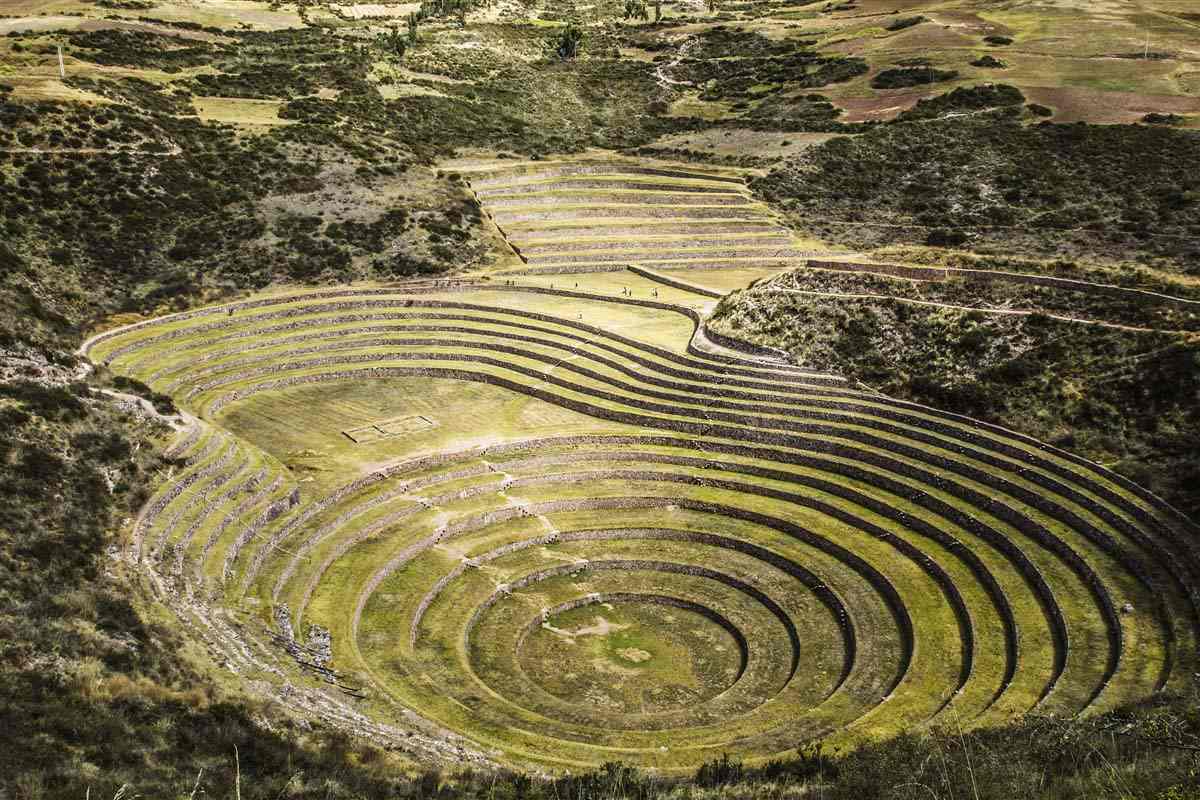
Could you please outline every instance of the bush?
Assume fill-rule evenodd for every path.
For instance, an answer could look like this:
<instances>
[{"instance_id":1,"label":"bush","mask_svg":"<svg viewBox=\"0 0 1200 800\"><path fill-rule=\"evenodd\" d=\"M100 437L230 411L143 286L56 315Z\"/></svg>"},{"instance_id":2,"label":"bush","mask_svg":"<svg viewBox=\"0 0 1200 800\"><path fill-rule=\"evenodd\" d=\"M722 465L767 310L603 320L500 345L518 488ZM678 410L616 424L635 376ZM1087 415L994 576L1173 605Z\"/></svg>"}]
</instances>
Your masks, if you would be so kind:
<instances>
[{"instance_id":1,"label":"bush","mask_svg":"<svg viewBox=\"0 0 1200 800\"><path fill-rule=\"evenodd\" d=\"M1172 113L1163 114L1155 112L1151 112L1143 116L1141 121L1146 124L1157 125L1177 125L1183 123L1183 117Z\"/></svg>"},{"instance_id":2,"label":"bush","mask_svg":"<svg viewBox=\"0 0 1200 800\"><path fill-rule=\"evenodd\" d=\"M149 401L161 415L174 415L178 413L178 409L170 396L157 392L150 387L138 380L120 375L113 377L112 384L114 389L141 397Z\"/></svg>"},{"instance_id":3,"label":"bush","mask_svg":"<svg viewBox=\"0 0 1200 800\"><path fill-rule=\"evenodd\" d=\"M895 20L885 26L886 30L894 32L918 25L927 20L924 16L917 16L907 17Z\"/></svg>"},{"instance_id":4,"label":"bush","mask_svg":"<svg viewBox=\"0 0 1200 800\"><path fill-rule=\"evenodd\" d=\"M981 68L998 69L1003 69L1007 68L1007 64L1003 61L996 58L990 55L985 55L969 63L973 66Z\"/></svg>"},{"instance_id":5,"label":"bush","mask_svg":"<svg viewBox=\"0 0 1200 800\"><path fill-rule=\"evenodd\" d=\"M561 32L555 41L554 51L559 58L565 60L574 59L579 55L584 38L583 31L577 26L572 23L567 25Z\"/></svg>"},{"instance_id":6,"label":"bush","mask_svg":"<svg viewBox=\"0 0 1200 800\"><path fill-rule=\"evenodd\" d=\"M1000 108L1018 106L1024 103L1026 97L1015 87L1003 84L985 84L973 87L958 87L950 92L933 98L921 99L915 107L899 114L898 120L929 119L948 112L963 111L977 111L992 108Z\"/></svg>"},{"instance_id":7,"label":"bush","mask_svg":"<svg viewBox=\"0 0 1200 800\"><path fill-rule=\"evenodd\" d=\"M906 88L951 80L958 77L959 73L954 70L939 70L932 68L892 68L878 73L871 79L871 87L878 89L885 89Z\"/></svg>"},{"instance_id":8,"label":"bush","mask_svg":"<svg viewBox=\"0 0 1200 800\"><path fill-rule=\"evenodd\" d=\"M957 247L966 243L968 239L967 235L961 231L956 230L934 229L929 232L925 240L925 244L936 247Z\"/></svg>"}]
</instances>

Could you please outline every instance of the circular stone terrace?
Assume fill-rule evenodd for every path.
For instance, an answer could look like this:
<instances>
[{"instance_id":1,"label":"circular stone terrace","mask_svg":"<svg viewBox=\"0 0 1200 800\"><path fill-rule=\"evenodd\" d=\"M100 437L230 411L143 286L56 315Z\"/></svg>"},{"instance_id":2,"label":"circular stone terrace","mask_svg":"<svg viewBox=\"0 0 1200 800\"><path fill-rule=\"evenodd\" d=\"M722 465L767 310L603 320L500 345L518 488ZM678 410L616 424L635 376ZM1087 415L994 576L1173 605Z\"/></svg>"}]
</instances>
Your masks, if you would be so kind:
<instances>
[{"instance_id":1,"label":"circular stone terrace","mask_svg":"<svg viewBox=\"0 0 1200 800\"><path fill-rule=\"evenodd\" d=\"M84 345L89 358L173 396L187 413L166 452L175 464L129 532L127 558L222 666L296 711L427 756L570 769L616 760L667 770L688 770L725 752L753 760L781 756L809 738L849 743L935 724L989 725L1027 712L1075 714L1104 709L1186 681L1196 668L1200 562L1195 528L1154 496L1095 464L1002 428L861 390L842 379L713 343L701 334L707 296L607 266L638 252L657 269L722 262L732 272L792 258L792 246L729 176L587 171L595 164L566 162L470 180L532 267L593 268L593 272L339 288L265 295L106 331ZM540 201L561 188L626 213L626 193L655 193L633 216L595 214L603 234L574 237L579 221ZM661 208L686 210L684 218L653 228Z\"/></svg>"}]
</instances>

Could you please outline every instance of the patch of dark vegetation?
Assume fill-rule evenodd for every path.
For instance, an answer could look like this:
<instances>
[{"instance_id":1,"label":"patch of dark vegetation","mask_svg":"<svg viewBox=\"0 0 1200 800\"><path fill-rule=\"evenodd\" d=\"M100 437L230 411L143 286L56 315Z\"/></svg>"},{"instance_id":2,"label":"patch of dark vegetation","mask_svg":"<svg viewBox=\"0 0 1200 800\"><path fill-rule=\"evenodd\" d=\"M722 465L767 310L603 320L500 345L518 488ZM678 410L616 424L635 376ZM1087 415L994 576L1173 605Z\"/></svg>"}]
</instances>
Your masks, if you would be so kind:
<instances>
[{"instance_id":1,"label":"patch of dark vegetation","mask_svg":"<svg viewBox=\"0 0 1200 800\"><path fill-rule=\"evenodd\" d=\"M721 305L722 332L790 351L800 364L848 375L888 394L1000 424L1104 463L1169 500L1187 515L1200 516L1200 408L1194 401L1200 386L1200 343L1193 334L1122 330L1059 320L1042 313L1024 316L930 307L892 299L836 299L803 295L745 293ZM904 281L877 280L890 283L893 294L906 297Z\"/></svg>"},{"instance_id":2,"label":"patch of dark vegetation","mask_svg":"<svg viewBox=\"0 0 1200 800\"><path fill-rule=\"evenodd\" d=\"M339 241L368 252L377 252L383 249L390 240L403 232L408 226L409 220L407 211L403 209L393 209L386 212L377 220L371 223L363 223L352 221L330 223L325 232L326 236L335 241Z\"/></svg>"},{"instance_id":3,"label":"patch of dark vegetation","mask_svg":"<svg viewBox=\"0 0 1200 800\"><path fill-rule=\"evenodd\" d=\"M1155 125L1179 125L1183 123L1184 119L1182 116L1171 113L1164 113L1152 112L1143 116L1141 121L1146 124Z\"/></svg>"},{"instance_id":4,"label":"patch of dark vegetation","mask_svg":"<svg viewBox=\"0 0 1200 800\"><path fill-rule=\"evenodd\" d=\"M165 415L174 415L178 413L178 409L170 396L157 392L139 380L121 375L115 375L106 370L101 374L94 376L93 382L109 386L114 390L143 398L150 402L158 413Z\"/></svg>"},{"instance_id":5,"label":"patch of dark vegetation","mask_svg":"<svg viewBox=\"0 0 1200 800\"><path fill-rule=\"evenodd\" d=\"M1136 60L1170 60L1177 57L1175 54L1166 52L1142 50L1144 51L1116 54L1112 57L1118 58Z\"/></svg>"},{"instance_id":6,"label":"patch of dark vegetation","mask_svg":"<svg viewBox=\"0 0 1200 800\"><path fill-rule=\"evenodd\" d=\"M1013 44L1014 40L1010 37L1001 35L990 35L983 38L987 44L994 46L1005 46Z\"/></svg>"},{"instance_id":7,"label":"patch of dark vegetation","mask_svg":"<svg viewBox=\"0 0 1200 800\"><path fill-rule=\"evenodd\" d=\"M871 78L871 87L878 89L887 89L906 88L953 80L957 78L959 73L954 70L940 70L932 68L922 68L907 67L882 70Z\"/></svg>"},{"instance_id":8,"label":"patch of dark vegetation","mask_svg":"<svg viewBox=\"0 0 1200 800\"><path fill-rule=\"evenodd\" d=\"M173 73L185 69L211 64L219 54L218 48L208 43L185 40L154 33L116 29L71 32L68 36L68 41L80 57L97 64L116 66L150 67Z\"/></svg>"},{"instance_id":9,"label":"patch of dark vegetation","mask_svg":"<svg viewBox=\"0 0 1200 800\"><path fill-rule=\"evenodd\" d=\"M986 54L969 63L973 66L981 68L994 69L1007 69L1007 63L990 55Z\"/></svg>"},{"instance_id":10,"label":"patch of dark vegetation","mask_svg":"<svg viewBox=\"0 0 1200 800\"><path fill-rule=\"evenodd\" d=\"M91 157L69 154L0 155L0 184L20 191L0 191L0 216L13 244L21 245L33 267L44 258L89 277L92 293L80 307L129 309L179 306L195 299L202 270L236 276L252 285L271 278L250 275L240 247L262 233L251 207L254 201L315 173L313 165L287 157L277 144L266 139L238 139L228 132L164 114L150 118L116 104L93 116L76 107L19 109L17 113L30 129L29 135L17 134L18 141L107 149L132 144L150 153L99 153ZM76 113L84 117L73 124L88 132L88 138L69 135ZM173 145L188 157L153 156ZM47 129L46 121L60 119L59 127ZM59 298L71 300L71 292L62 292Z\"/></svg>"},{"instance_id":11,"label":"patch of dark vegetation","mask_svg":"<svg viewBox=\"0 0 1200 800\"><path fill-rule=\"evenodd\" d=\"M188 86L194 94L261 99L280 98L286 99L311 94L321 87L358 93L373 91L364 78L373 62L370 50L354 42L332 41L321 29L312 28L270 32L242 32L236 53L222 59L218 73L197 75Z\"/></svg>"},{"instance_id":12,"label":"patch of dark vegetation","mask_svg":"<svg viewBox=\"0 0 1200 800\"><path fill-rule=\"evenodd\" d=\"M667 158L689 162L748 167L760 167L768 165L770 160L747 154L728 155L682 147L666 147L644 146L625 151L629 154L653 158Z\"/></svg>"},{"instance_id":13,"label":"patch of dark vegetation","mask_svg":"<svg viewBox=\"0 0 1200 800\"><path fill-rule=\"evenodd\" d=\"M861 130L869 126L858 124L849 124L838 121L842 111L820 94L810 94L799 97L777 97L758 104L740 117L735 124L741 127L749 127L755 130L770 131L820 132L849 132Z\"/></svg>"},{"instance_id":14,"label":"patch of dark vegetation","mask_svg":"<svg viewBox=\"0 0 1200 800\"><path fill-rule=\"evenodd\" d=\"M760 58L791 55L798 50L805 50L815 44L815 40L789 38L775 39L744 29L717 25L696 34L689 45L688 53L691 57L701 60L728 58L732 56L744 58ZM656 36L659 48L671 47L669 39Z\"/></svg>"},{"instance_id":15,"label":"patch of dark vegetation","mask_svg":"<svg viewBox=\"0 0 1200 800\"><path fill-rule=\"evenodd\" d=\"M916 106L901 113L896 119L903 121L922 120L935 118L954 113L973 112L1002 108L1016 111L1013 107L1020 106L1026 101L1021 91L1015 87L1003 84L984 84L973 87L958 87L947 93L931 98L924 98L918 101Z\"/></svg>"},{"instance_id":16,"label":"patch of dark vegetation","mask_svg":"<svg viewBox=\"0 0 1200 800\"><path fill-rule=\"evenodd\" d=\"M809 49L813 41L792 39L774 40L757 33L717 26L697 34L691 39L685 56L668 69L672 78L701 88L705 100L758 100L786 89L792 91L815 88L850 80L868 72L868 67L863 59L819 54ZM630 43L645 49L677 47L659 33L649 37L644 34L631 38ZM669 57L664 54L656 58L666 61Z\"/></svg>"},{"instance_id":17,"label":"patch of dark vegetation","mask_svg":"<svg viewBox=\"0 0 1200 800\"><path fill-rule=\"evenodd\" d=\"M143 112L177 115L187 115L192 113L191 95L187 91L180 89L168 90L155 84L136 77L127 77L114 80L101 80L79 77L69 77L67 81L68 85L105 97ZM106 116L101 112L101 119Z\"/></svg>"},{"instance_id":18,"label":"patch of dark vegetation","mask_svg":"<svg viewBox=\"0 0 1200 800\"><path fill-rule=\"evenodd\" d=\"M1191 308L1170 302L1160 302L1148 297L1140 299L1130 293L1109 293L1082 288L1076 289L1005 280L957 275L945 280L914 281L873 272L843 272L821 269L806 269L789 273L772 281L772 287L849 294L883 295L979 309L1030 310L1066 317L1156 330L1200 332L1200 302ZM1083 281L1090 277L1101 283L1113 280L1110 275L1088 275L1070 262L1023 264L1002 263L996 266L1003 272L1027 272L1033 265L1043 274ZM1174 283L1168 286L1158 285L1154 288L1178 296L1188 296L1188 284ZM997 260L988 259L989 268Z\"/></svg>"},{"instance_id":19,"label":"patch of dark vegetation","mask_svg":"<svg viewBox=\"0 0 1200 800\"><path fill-rule=\"evenodd\" d=\"M885 30L895 32L916 26L926 21L925 16L917 15L918 16L903 17L895 20L889 23L884 26Z\"/></svg>"},{"instance_id":20,"label":"patch of dark vegetation","mask_svg":"<svg viewBox=\"0 0 1200 800\"><path fill-rule=\"evenodd\" d=\"M1035 116L1047 118L1054 115L1054 110L1042 104L1030 103L1026 107L1029 112Z\"/></svg>"},{"instance_id":21,"label":"patch of dark vegetation","mask_svg":"<svg viewBox=\"0 0 1200 800\"><path fill-rule=\"evenodd\" d=\"M120 10L147 10L152 8L157 4L151 0L95 0L95 4L101 7Z\"/></svg>"},{"instance_id":22,"label":"patch of dark vegetation","mask_svg":"<svg viewBox=\"0 0 1200 800\"><path fill-rule=\"evenodd\" d=\"M249 72L205 74L199 75L191 80L189 88L197 95L259 99L288 98L311 94L317 89L311 80L292 66L285 64L266 64Z\"/></svg>"},{"instance_id":23,"label":"patch of dark vegetation","mask_svg":"<svg viewBox=\"0 0 1200 800\"><path fill-rule=\"evenodd\" d=\"M760 194L791 213L799 226L856 247L925 241L932 231L953 232L976 249L995 243L1033 253L1074 254L1106 261L1152 256L1163 259L1162 267L1198 275L1200 268L1200 178L1191 165L1200 162L1200 136L1190 132L1150 126L1020 125L1019 120L992 114L925 123L917 137L903 125L876 126L860 136L839 138L807 150L751 184Z\"/></svg>"},{"instance_id":24,"label":"patch of dark vegetation","mask_svg":"<svg viewBox=\"0 0 1200 800\"><path fill-rule=\"evenodd\" d=\"M107 107L92 110L73 104L39 103L26 104L0 99L0 148L44 150L87 149L144 149L163 150L167 148L165 130L144 115L131 113L119 108ZM28 166L25 158L17 158L17 154L0 154L0 165L8 161L34 173L28 180L41 173L41 168ZM123 82L122 86L134 86L129 82ZM167 96L161 95L168 108ZM23 187L19 177L15 184ZM29 161L39 160L28 156Z\"/></svg>"}]
</instances>

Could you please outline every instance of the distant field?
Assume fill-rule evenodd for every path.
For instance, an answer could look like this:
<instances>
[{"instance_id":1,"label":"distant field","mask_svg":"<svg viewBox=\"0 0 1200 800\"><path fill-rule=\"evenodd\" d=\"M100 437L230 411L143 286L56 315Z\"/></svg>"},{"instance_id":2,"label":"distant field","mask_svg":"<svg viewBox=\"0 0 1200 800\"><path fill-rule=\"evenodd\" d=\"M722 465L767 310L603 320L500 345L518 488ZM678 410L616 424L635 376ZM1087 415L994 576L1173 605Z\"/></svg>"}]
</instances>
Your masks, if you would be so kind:
<instances>
[{"instance_id":1,"label":"distant field","mask_svg":"<svg viewBox=\"0 0 1200 800\"><path fill-rule=\"evenodd\" d=\"M817 40L817 47L863 58L873 67L869 75L831 87L823 92L847 111L846 121L889 118L924 97L961 85L995 80L1017 86L1040 102L1062 111L1065 121L1129 122L1152 110L1200 116L1200 89L1194 76L1200 67L1200 24L1190 3L1158 0L1134 5L1122 2L1070 2L998 5L971 0L944 2L862 1L843 11L826 11L827 3L803 4L770 11L747 26L768 35ZM876 90L869 86L873 74L908 60L959 72L958 79L915 89ZM976 67L970 63L988 54L1005 63L1003 68ZM917 20L917 24L889 31L898 20ZM1008 44L990 44L985 38L1000 36L1013 40Z\"/></svg>"},{"instance_id":2,"label":"distant field","mask_svg":"<svg viewBox=\"0 0 1200 800\"><path fill-rule=\"evenodd\" d=\"M280 119L278 112L281 105L281 101L232 98L196 97L193 101L197 114L201 119L238 125L276 125L287 124L287 120Z\"/></svg>"}]
</instances>

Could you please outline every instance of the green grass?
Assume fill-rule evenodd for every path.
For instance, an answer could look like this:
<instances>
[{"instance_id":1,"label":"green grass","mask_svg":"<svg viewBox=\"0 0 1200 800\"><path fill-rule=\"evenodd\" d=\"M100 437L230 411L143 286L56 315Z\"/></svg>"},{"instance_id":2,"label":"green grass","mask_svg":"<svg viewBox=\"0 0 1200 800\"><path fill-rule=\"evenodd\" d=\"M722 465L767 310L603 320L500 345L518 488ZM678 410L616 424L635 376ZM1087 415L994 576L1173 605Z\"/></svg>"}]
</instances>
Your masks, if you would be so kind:
<instances>
[{"instance_id":1,"label":"green grass","mask_svg":"<svg viewBox=\"0 0 1200 800\"><path fill-rule=\"evenodd\" d=\"M650 380L682 367L657 346L682 354L692 326L680 313L623 304L622 288L650 297L653 283L629 274L601 273L576 276L521 277L520 284L557 288L550 294L490 289L428 297L487 309L405 307L403 296L369 289L354 300L385 300L370 312L404 311L404 319L346 321L313 299L150 326L100 343L95 357L121 352L111 363L203 415L232 391L252 391L217 415L218 425L275 458L298 479L304 509L362 476L415 456L459 451L457 459L371 482L295 525L288 514L261 531L239 557L224 599L260 625L272 625L271 607L285 602L299 631L314 623L332 632L335 665L368 694L371 714L391 719L396 702L517 762L577 767L615 758L673 771L687 770L725 750L762 762L810 735L848 744L965 716L968 726L987 725L1035 707L1052 673L1051 629L1027 576L999 551L905 492L916 491L978 520L1015 544L1051 588L1070 629L1063 676L1040 710L1063 713L1112 707L1144 695L1160 678L1168 647L1156 597L1096 545L1098 535L1131 545L1096 507L1134 521L1121 502L1144 502L1120 486L1110 500L1085 484L1099 478L1061 456L993 433L964 449L965 423L950 419L944 433L926 428L939 417L915 407L885 430L872 421L894 403L849 389L785 388L768 367L752 367L730 398L712 394L723 368L695 358L668 386ZM568 637L537 626L520 638L541 610L593 593L665 594L714 610L747 635L751 656L741 682L722 690L717 677L727 673L688 632L650 625L663 615L638 611L638 632ZM847 682L831 696L841 634L809 590L745 553L713 551L695 542L633 538L524 544L537 537L606 527L683 529L750 542L813 570L850 609L859 649ZM423 377L340 381L256 392L262 381L323 376L330 369L453 365L430 357L490 352L504 357L497 365L462 363L472 371L590 403L600 418L484 383ZM777 601L802 632L797 676L784 686L777 675L788 648L783 628L750 596L711 579L637 567L554 574L504 596L498 587L567 563L614 560L688 564L730 575ZM826 415L835 450L766 478L755 471L789 451L734 452L709 465L686 462L756 431L781 432L810 414ZM1135 611L1122 617L1124 657L1112 682L1089 707L1106 666L1107 634L1092 591L1067 563L1006 521L1001 509L1048 533L1080 557L1118 604L1130 601ZM896 619L864 571L770 526L736 520L742 510L795 524L857 555L899 592L915 628L913 662L890 698L883 700L903 653ZM970 565L905 521L918 521L953 537L993 575L1017 619L1019 660L1013 682L995 703L1006 661L998 609ZM717 397L737 415L663 445L650 438L632 448L503 446L538 436L650 434L657 427L718 414ZM961 596L975 636L972 674L949 710L945 705L960 669L959 625L942 588L921 565L862 528L870 524L936 562ZM991 461L1029 472L1005 474L1014 491L1046 492L1033 477L1053 477L1082 491L1042 510L956 469L995 470ZM397 416L426 416L435 426L356 445L342 431ZM876 442L920 445L892 459L936 477L910 478L869 463ZM685 298L699 310L709 301L663 286L659 303ZM664 392L669 411L636 408L647 392ZM633 339L631 344L574 329L580 314L588 325ZM224 562L232 530L212 549L206 570ZM563 630L591 618L586 607L562 614ZM645 651L651 658L622 668L619 651ZM491 522L474 522L482 512L527 508ZM966 501L966 491L1004 504L996 510ZM871 474L899 481L900 493L878 489ZM1178 625L1175 655L1193 639L1187 625ZM606 414L633 412L635 425L603 420ZM818 401L830 391L846 405L826 410ZM604 505L622 498L643 498L624 510ZM988 449L1001 440L1017 446L1012 455ZM1062 512L1073 513L1091 532L1068 525ZM268 335L254 332L286 322L296 326ZM1180 599L1170 595L1166 608L1185 614ZM520 318L520 310L550 315L547 320ZM246 571L268 545L261 570ZM196 518L188 513L175 526L186 530ZM578 499L579 511L553 506ZM342 363L305 364L329 356Z\"/></svg>"}]
</instances>

